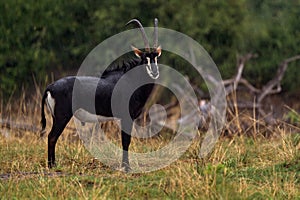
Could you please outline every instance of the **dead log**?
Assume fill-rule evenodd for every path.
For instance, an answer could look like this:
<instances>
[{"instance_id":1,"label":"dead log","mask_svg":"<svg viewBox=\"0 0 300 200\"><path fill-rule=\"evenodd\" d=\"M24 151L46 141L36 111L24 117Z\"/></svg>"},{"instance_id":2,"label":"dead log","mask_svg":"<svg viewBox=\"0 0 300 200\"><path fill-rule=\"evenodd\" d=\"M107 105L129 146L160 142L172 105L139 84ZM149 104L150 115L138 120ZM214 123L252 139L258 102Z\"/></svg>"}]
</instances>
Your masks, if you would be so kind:
<instances>
[{"instance_id":1,"label":"dead log","mask_svg":"<svg viewBox=\"0 0 300 200\"><path fill-rule=\"evenodd\" d=\"M13 129L24 131L36 132L40 131L40 129L33 125L31 125L23 123L19 123L8 120L0 119L0 125L2 128Z\"/></svg>"},{"instance_id":2,"label":"dead log","mask_svg":"<svg viewBox=\"0 0 300 200\"><path fill-rule=\"evenodd\" d=\"M26 132L26 131L36 133L40 133L41 130L42 129L37 126L33 124L29 124L22 122L21 123L12 121L10 120L0 119L0 127L12 130L16 130ZM67 127L65 128L72 131L76 131L76 129L71 127Z\"/></svg>"},{"instance_id":3,"label":"dead log","mask_svg":"<svg viewBox=\"0 0 300 200\"><path fill-rule=\"evenodd\" d=\"M266 96L271 94L275 94L281 92L281 82L287 69L289 63L300 59L300 55L295 55L297 56L294 56L284 60L279 66L276 73L275 77L271 80L264 86L263 85L262 92L258 95L257 102L260 103L261 103Z\"/></svg>"}]
</instances>

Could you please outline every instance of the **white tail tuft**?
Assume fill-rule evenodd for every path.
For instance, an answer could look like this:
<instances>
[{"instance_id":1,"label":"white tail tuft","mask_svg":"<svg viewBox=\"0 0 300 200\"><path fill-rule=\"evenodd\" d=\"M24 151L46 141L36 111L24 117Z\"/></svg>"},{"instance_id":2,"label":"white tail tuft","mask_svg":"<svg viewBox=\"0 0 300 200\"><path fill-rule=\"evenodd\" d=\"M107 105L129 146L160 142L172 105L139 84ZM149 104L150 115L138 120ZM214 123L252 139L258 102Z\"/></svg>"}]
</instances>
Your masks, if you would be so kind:
<instances>
[{"instance_id":1,"label":"white tail tuft","mask_svg":"<svg viewBox=\"0 0 300 200\"><path fill-rule=\"evenodd\" d=\"M51 95L50 91L47 91L47 95L46 102L48 108L51 113L52 116L54 117L55 100Z\"/></svg>"}]
</instances>

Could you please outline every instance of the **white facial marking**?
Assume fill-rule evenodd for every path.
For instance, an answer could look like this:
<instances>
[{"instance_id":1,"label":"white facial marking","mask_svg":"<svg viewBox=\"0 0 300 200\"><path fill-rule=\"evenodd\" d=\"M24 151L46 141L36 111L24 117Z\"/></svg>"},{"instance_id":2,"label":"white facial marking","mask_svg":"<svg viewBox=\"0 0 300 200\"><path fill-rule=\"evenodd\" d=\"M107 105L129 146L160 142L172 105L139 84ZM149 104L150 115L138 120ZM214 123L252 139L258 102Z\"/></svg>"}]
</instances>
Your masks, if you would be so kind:
<instances>
[{"instance_id":1,"label":"white facial marking","mask_svg":"<svg viewBox=\"0 0 300 200\"><path fill-rule=\"evenodd\" d=\"M152 71L151 68L150 58L146 57L148 64L146 65L146 69L149 76L153 79L157 79L159 76L159 70L156 76L154 76ZM155 64L157 67L158 69L157 61L157 57L153 58L155 59Z\"/></svg>"},{"instance_id":2,"label":"white facial marking","mask_svg":"<svg viewBox=\"0 0 300 200\"><path fill-rule=\"evenodd\" d=\"M155 77L154 78L152 74L152 77L154 79L158 79L159 75L159 71Z\"/></svg>"},{"instance_id":3,"label":"white facial marking","mask_svg":"<svg viewBox=\"0 0 300 200\"><path fill-rule=\"evenodd\" d=\"M52 116L54 117L55 100L51 95L50 91L47 91L47 95L46 102L48 108Z\"/></svg>"},{"instance_id":4,"label":"white facial marking","mask_svg":"<svg viewBox=\"0 0 300 200\"><path fill-rule=\"evenodd\" d=\"M152 77L152 73L149 65L146 65L146 67L147 73L148 73L150 77Z\"/></svg>"},{"instance_id":5,"label":"white facial marking","mask_svg":"<svg viewBox=\"0 0 300 200\"><path fill-rule=\"evenodd\" d=\"M146 57L148 64L149 67L150 65L150 58Z\"/></svg>"}]
</instances>

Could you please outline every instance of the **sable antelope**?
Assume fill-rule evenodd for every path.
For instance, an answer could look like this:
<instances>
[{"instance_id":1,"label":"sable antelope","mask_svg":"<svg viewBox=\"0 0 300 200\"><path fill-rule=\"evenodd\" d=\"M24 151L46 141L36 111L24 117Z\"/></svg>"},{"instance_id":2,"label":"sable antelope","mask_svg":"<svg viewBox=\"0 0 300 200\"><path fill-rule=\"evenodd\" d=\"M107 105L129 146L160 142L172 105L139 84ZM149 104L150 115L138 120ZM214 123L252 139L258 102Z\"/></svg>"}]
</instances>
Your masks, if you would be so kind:
<instances>
[{"instance_id":1,"label":"sable antelope","mask_svg":"<svg viewBox=\"0 0 300 200\"><path fill-rule=\"evenodd\" d=\"M44 132L46 125L46 120L44 110L45 102L52 115L53 123L52 128L48 136L48 165L50 168L55 166L55 150L56 142L73 115L76 117L76 112L82 110L92 114L107 117L116 117L120 119L122 128L121 135L123 154L121 167L128 171L130 168L128 157L128 150L131 139L132 121L139 116L147 100L151 93L154 86L153 79L157 79L159 76L159 69L156 61L161 54L161 48L158 44L158 27L157 29L158 20L154 19L154 45L151 49L144 29L141 23L136 19L131 19L126 25L133 23L138 26L143 38L145 46L145 50L143 51L132 46L132 49L137 58L126 61L121 66L112 68L108 67L103 73L101 77L81 76L71 76L62 78L47 86L43 95L42 100L41 122L42 126L42 132ZM122 76L125 76L126 72L138 66L143 66L139 72L138 76L132 77L133 78L152 79L152 83L143 86L134 91L129 102L129 110L132 120L127 120L122 117L124 116L113 116L111 105L111 98L115 86ZM95 102L95 105L87 105L83 102L75 102L72 99L74 83L77 82L79 86L77 88L82 96L82 99L90 98L94 98ZM128 87L130 87L130 81L128 81ZM95 90L90 89L94 87ZM126 91L121 92L126 93Z\"/></svg>"}]
</instances>

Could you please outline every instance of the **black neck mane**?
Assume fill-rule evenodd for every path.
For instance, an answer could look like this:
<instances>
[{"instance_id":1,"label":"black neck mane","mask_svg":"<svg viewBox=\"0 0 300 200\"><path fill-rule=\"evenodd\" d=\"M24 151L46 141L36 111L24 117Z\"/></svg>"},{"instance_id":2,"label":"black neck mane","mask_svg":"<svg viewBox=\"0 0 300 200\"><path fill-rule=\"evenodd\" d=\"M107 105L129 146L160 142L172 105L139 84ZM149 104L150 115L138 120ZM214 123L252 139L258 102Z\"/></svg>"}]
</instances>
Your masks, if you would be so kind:
<instances>
[{"instance_id":1,"label":"black neck mane","mask_svg":"<svg viewBox=\"0 0 300 200\"><path fill-rule=\"evenodd\" d=\"M104 78L108 75L112 73L121 72L125 73L131 69L137 66L138 66L141 61L141 60L135 57L131 54L123 54L125 55L121 56L111 63L104 71L101 76L103 78Z\"/></svg>"}]
</instances>

